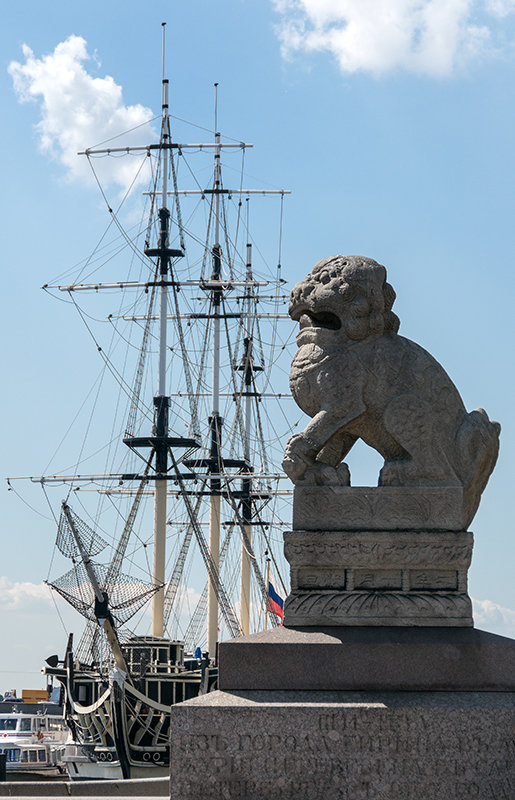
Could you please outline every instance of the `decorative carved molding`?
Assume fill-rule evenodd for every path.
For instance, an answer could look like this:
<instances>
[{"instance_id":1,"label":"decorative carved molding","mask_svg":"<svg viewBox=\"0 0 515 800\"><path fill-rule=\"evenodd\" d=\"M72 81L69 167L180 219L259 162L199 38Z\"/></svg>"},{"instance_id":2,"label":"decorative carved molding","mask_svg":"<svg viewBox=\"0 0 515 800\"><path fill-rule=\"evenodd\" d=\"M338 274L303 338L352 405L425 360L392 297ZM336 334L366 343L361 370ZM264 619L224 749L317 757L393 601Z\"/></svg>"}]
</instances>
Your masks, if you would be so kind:
<instances>
[{"instance_id":1,"label":"decorative carved molding","mask_svg":"<svg viewBox=\"0 0 515 800\"><path fill-rule=\"evenodd\" d=\"M290 564L292 593L285 604L285 625L457 625L468 626L472 625L471 604L467 594L467 571L472 556L473 536L470 532L398 531L295 531L285 533L285 555Z\"/></svg>"},{"instance_id":2,"label":"decorative carved molding","mask_svg":"<svg viewBox=\"0 0 515 800\"><path fill-rule=\"evenodd\" d=\"M427 625L472 626L472 614L470 598L465 594L454 592L426 592L356 591L352 592L298 591L291 594L285 603L284 618L284 625Z\"/></svg>"},{"instance_id":3,"label":"decorative carved molding","mask_svg":"<svg viewBox=\"0 0 515 800\"><path fill-rule=\"evenodd\" d=\"M357 567L392 567L405 568L417 566L422 567L435 567L453 569L466 569L470 564L472 555L473 537L469 532L451 533L415 532L334 532L317 532L296 531L285 533L285 556L292 568L304 566Z\"/></svg>"}]
</instances>

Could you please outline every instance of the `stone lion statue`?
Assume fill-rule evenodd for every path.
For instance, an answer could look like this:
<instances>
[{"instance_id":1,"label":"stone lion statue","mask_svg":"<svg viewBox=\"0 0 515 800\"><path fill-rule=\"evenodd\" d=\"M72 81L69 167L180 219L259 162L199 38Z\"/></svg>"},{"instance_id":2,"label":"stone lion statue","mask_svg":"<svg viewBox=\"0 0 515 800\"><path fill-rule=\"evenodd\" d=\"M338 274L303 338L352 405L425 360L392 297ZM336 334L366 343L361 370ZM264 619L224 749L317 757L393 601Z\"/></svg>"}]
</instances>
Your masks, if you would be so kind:
<instances>
[{"instance_id":1,"label":"stone lion statue","mask_svg":"<svg viewBox=\"0 0 515 800\"><path fill-rule=\"evenodd\" d=\"M350 484L349 469L342 461L359 437L386 459L379 475L379 486L463 486L465 507L471 520L497 459L500 425L490 421L485 411L480 409L467 413L456 387L436 360L420 346L398 334L399 320L392 309L396 294L386 279L386 268L366 257L337 255L319 261L304 281L299 282L292 290L289 314L301 326L297 337L298 351L293 359L290 376L291 391L299 407L312 418L304 431L291 437L287 444L283 467L293 482L305 484Z\"/></svg>"}]
</instances>

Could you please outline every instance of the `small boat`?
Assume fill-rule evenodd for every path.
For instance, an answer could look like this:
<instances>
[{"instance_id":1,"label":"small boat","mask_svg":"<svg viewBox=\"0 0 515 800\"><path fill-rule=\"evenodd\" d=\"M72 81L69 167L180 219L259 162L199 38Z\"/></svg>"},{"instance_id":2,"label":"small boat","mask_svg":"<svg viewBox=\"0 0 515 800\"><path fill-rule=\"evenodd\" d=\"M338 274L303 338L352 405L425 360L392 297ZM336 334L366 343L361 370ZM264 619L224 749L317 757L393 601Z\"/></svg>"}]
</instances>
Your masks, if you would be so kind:
<instances>
[{"instance_id":1,"label":"small boat","mask_svg":"<svg viewBox=\"0 0 515 800\"><path fill-rule=\"evenodd\" d=\"M61 774L66 771L63 757L66 744L70 739L70 732L65 720L63 706L50 702L27 703L20 700L14 699L0 702L0 753L6 754L6 770L8 775L19 777L29 777L44 774L50 776Z\"/></svg>"}]
</instances>

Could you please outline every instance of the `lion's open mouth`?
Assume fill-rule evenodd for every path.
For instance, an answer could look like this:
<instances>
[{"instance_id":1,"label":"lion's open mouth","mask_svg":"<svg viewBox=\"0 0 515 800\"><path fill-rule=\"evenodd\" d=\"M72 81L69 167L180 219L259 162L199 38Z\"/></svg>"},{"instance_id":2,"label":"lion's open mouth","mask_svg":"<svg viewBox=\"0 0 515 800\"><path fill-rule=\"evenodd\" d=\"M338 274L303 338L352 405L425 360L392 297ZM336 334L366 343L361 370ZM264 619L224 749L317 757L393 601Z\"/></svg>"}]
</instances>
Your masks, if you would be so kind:
<instances>
[{"instance_id":1,"label":"lion's open mouth","mask_svg":"<svg viewBox=\"0 0 515 800\"><path fill-rule=\"evenodd\" d=\"M301 330L308 327L313 327L322 328L330 330L339 330L341 327L341 322L338 316L328 311L323 311L317 313L305 310L299 318L300 328Z\"/></svg>"}]
</instances>

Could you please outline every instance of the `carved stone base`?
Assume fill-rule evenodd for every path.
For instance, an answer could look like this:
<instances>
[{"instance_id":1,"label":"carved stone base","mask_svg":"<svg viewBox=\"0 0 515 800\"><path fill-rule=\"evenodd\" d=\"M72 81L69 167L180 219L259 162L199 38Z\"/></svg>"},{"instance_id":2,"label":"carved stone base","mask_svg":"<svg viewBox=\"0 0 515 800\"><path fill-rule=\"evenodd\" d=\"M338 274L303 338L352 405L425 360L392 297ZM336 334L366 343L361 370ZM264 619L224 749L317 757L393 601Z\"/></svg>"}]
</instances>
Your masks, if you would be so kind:
<instances>
[{"instance_id":1,"label":"carved stone base","mask_svg":"<svg viewBox=\"0 0 515 800\"><path fill-rule=\"evenodd\" d=\"M459 626L468 627L473 625L471 601L467 593L467 571L472 557L473 535L464 531L297 531L284 533L285 555L291 566L291 592L284 607L284 624L291 626L363 625L408 626Z\"/></svg>"},{"instance_id":2,"label":"carved stone base","mask_svg":"<svg viewBox=\"0 0 515 800\"><path fill-rule=\"evenodd\" d=\"M293 530L433 530L456 531L464 530L470 522L463 512L463 490L461 486L389 487L315 486L296 485L294 491L293 516Z\"/></svg>"}]
</instances>

